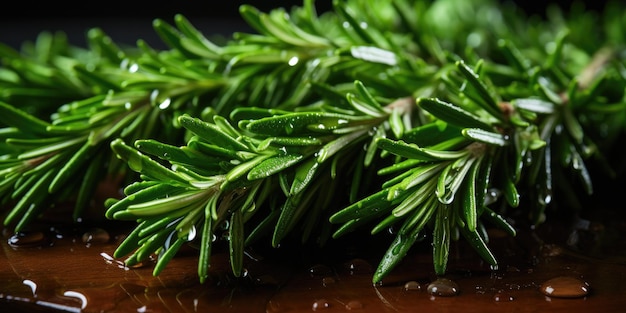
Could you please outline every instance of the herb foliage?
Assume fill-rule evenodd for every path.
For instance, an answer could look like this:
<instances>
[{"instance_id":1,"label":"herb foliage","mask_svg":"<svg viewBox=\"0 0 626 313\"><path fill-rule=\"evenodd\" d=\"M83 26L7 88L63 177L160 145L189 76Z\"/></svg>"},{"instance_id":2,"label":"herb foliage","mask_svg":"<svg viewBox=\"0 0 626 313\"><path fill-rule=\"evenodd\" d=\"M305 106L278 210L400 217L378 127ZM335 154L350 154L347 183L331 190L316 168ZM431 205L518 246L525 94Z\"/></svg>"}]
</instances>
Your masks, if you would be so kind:
<instances>
[{"instance_id":1,"label":"herb foliage","mask_svg":"<svg viewBox=\"0 0 626 313\"><path fill-rule=\"evenodd\" d=\"M572 195L579 186L589 195L594 192L589 162L618 176L607 153L622 137L626 120L625 11L617 1L601 13L552 9L545 19L529 18L515 7L488 0L462 1L451 0L333 1L333 10L318 15L313 0L304 0L302 6L263 12L248 4L240 7L241 17L254 29L254 33L235 33L223 43L210 40L180 14L171 25L157 18L152 26L169 49L156 50L140 40L134 48L121 48L99 29L89 30L87 48L70 45L63 34L42 33L35 42L25 44L19 52L1 44L0 93L0 195L8 208L4 224L20 232L52 206L67 200L75 202L73 218L79 220L103 177L124 177L123 197L106 200L104 214L108 219L134 221L138 224L114 253L131 265L157 254L154 276L160 273L183 245L194 241L199 249L198 275L201 282L207 280L213 242L226 228L233 275L243 275L245 248L267 237L276 248L288 235L323 243L360 228L369 227L373 236L391 227L395 235L373 276L373 282L381 281L426 234L432 239L434 272L445 275L451 240L466 240L489 265L497 266L485 229L486 224L498 226L514 237L516 230L507 215L522 210L535 225L544 222L546 208L558 200L556 194Z\"/></svg>"}]
</instances>

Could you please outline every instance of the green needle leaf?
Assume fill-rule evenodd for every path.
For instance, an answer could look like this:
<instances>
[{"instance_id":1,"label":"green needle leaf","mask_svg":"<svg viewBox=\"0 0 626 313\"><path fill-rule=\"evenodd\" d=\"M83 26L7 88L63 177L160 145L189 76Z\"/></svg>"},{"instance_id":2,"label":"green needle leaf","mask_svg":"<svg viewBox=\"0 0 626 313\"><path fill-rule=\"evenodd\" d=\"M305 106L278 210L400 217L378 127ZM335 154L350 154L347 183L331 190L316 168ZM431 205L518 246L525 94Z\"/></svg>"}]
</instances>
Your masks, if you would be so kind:
<instances>
[{"instance_id":1,"label":"green needle leaf","mask_svg":"<svg viewBox=\"0 0 626 313\"><path fill-rule=\"evenodd\" d=\"M331 215L329 219L331 223L344 223L357 218L361 216L365 216L369 215L374 212L378 211L380 207L386 206L389 202L387 199L388 190L381 190L357 202L352 204L341 210Z\"/></svg>"},{"instance_id":2,"label":"green needle leaf","mask_svg":"<svg viewBox=\"0 0 626 313\"><path fill-rule=\"evenodd\" d=\"M493 267L497 266L498 263L495 257L487 245L483 237L479 234L477 230L471 231L464 227L459 227L460 231L462 235L467 241L474 250L478 253L481 258Z\"/></svg>"},{"instance_id":3,"label":"green needle leaf","mask_svg":"<svg viewBox=\"0 0 626 313\"><path fill-rule=\"evenodd\" d=\"M414 144L408 144L402 141L396 141L385 138L380 138L377 142L377 144L380 148L402 157L425 161L431 161L452 160L467 155L468 152L463 150L459 151L442 151L419 147Z\"/></svg>"},{"instance_id":4,"label":"green needle leaf","mask_svg":"<svg viewBox=\"0 0 626 313\"><path fill-rule=\"evenodd\" d=\"M81 170L83 165L90 160L96 150L97 152L97 147L86 144L84 144L77 152L72 155L70 159L66 162L56 175L48 188L49 193L54 193L58 191L65 186L66 182L71 178L76 177L77 171Z\"/></svg>"},{"instance_id":5,"label":"green needle leaf","mask_svg":"<svg viewBox=\"0 0 626 313\"><path fill-rule=\"evenodd\" d=\"M477 116L466 111L459 107L447 102L438 99L428 98L420 98L418 101L418 105L436 117L446 122L461 128L477 128L487 130L491 130L492 128L489 124L483 121Z\"/></svg>"},{"instance_id":6,"label":"green needle leaf","mask_svg":"<svg viewBox=\"0 0 626 313\"><path fill-rule=\"evenodd\" d=\"M180 188L172 185L161 183L157 183L146 186L142 184L136 190L132 190L129 188L125 188L126 196L122 199L111 204L108 208L104 216L109 219L113 219L113 216L118 212L127 210L129 206L136 204L140 204L154 199L158 199L167 195L173 195L179 192Z\"/></svg>"},{"instance_id":7,"label":"green needle leaf","mask_svg":"<svg viewBox=\"0 0 626 313\"><path fill-rule=\"evenodd\" d=\"M443 205L439 205L436 213L435 224L433 234L433 255L435 274L440 275L445 274L447 266L449 253L449 248L451 237L451 228L450 207Z\"/></svg>"},{"instance_id":8,"label":"green needle leaf","mask_svg":"<svg viewBox=\"0 0 626 313\"><path fill-rule=\"evenodd\" d=\"M296 164L303 159L303 155L286 154L288 155L280 155L268 158L259 163L248 172L247 177L248 180L254 180L263 178L268 177L279 172L284 170Z\"/></svg>"},{"instance_id":9,"label":"green needle leaf","mask_svg":"<svg viewBox=\"0 0 626 313\"><path fill-rule=\"evenodd\" d=\"M159 255L157 262L153 270L153 276L158 276L164 269L169 262L175 255L182 246L187 240L183 237L177 238L169 247L167 247L163 253Z\"/></svg>"},{"instance_id":10,"label":"green needle leaf","mask_svg":"<svg viewBox=\"0 0 626 313\"><path fill-rule=\"evenodd\" d=\"M493 92L489 91L486 85L480 80L478 75L462 61L457 61L456 64L457 67L466 78L469 83L477 92L479 97L477 102L484 110L488 112L494 117L501 120L502 118L502 113L499 108L498 104L498 100L493 97Z\"/></svg>"},{"instance_id":11,"label":"green needle leaf","mask_svg":"<svg viewBox=\"0 0 626 313\"><path fill-rule=\"evenodd\" d=\"M550 102L540 99L534 99L529 98L525 99L515 99L510 102L516 108L542 114L552 114L555 110L554 103Z\"/></svg>"},{"instance_id":12,"label":"green needle leaf","mask_svg":"<svg viewBox=\"0 0 626 313\"><path fill-rule=\"evenodd\" d=\"M403 259L419 237L418 234L421 229L414 228L411 233L399 235L398 233L383 256L373 276L372 281L374 284L378 283L392 271Z\"/></svg>"},{"instance_id":13,"label":"green needle leaf","mask_svg":"<svg viewBox=\"0 0 626 313\"><path fill-rule=\"evenodd\" d=\"M510 236L515 236L516 234L516 229L503 217L487 207L482 207L485 212L484 217L495 225L506 231Z\"/></svg>"},{"instance_id":14,"label":"green needle leaf","mask_svg":"<svg viewBox=\"0 0 626 313\"><path fill-rule=\"evenodd\" d=\"M4 102L0 101L0 122L5 125L10 125L24 132L43 135L46 135L49 124L26 113L19 109Z\"/></svg>"},{"instance_id":15,"label":"green needle leaf","mask_svg":"<svg viewBox=\"0 0 626 313\"><path fill-rule=\"evenodd\" d=\"M481 161L475 161L472 165L469 171L467 180L465 182L466 187L465 196L463 203L463 209L465 220L468 230L475 231L477 226L478 214L477 192L484 192L476 188L479 186L479 178L478 176L480 171L481 165Z\"/></svg>"},{"instance_id":16,"label":"green needle leaf","mask_svg":"<svg viewBox=\"0 0 626 313\"><path fill-rule=\"evenodd\" d=\"M289 190L289 195L294 195L298 194L308 186L312 182L314 177L318 170L320 163L314 158L308 158L300 164L296 166L293 182Z\"/></svg>"},{"instance_id":17,"label":"green needle leaf","mask_svg":"<svg viewBox=\"0 0 626 313\"><path fill-rule=\"evenodd\" d=\"M151 159L147 156L132 148L124 143L123 140L118 138L111 142L111 147L118 157L126 162L132 170L150 177L156 180L184 185L188 185L188 181L180 175L166 168L162 165Z\"/></svg>"},{"instance_id":18,"label":"green needle leaf","mask_svg":"<svg viewBox=\"0 0 626 313\"><path fill-rule=\"evenodd\" d=\"M231 267L234 275L239 278L242 274L243 268L244 244L244 226L242 213L240 210L236 210L231 216L229 234L229 250Z\"/></svg>"},{"instance_id":19,"label":"green needle leaf","mask_svg":"<svg viewBox=\"0 0 626 313\"><path fill-rule=\"evenodd\" d=\"M221 147L236 150L248 150L247 146L229 135L216 125L205 122L197 118L194 118L188 115L183 115L178 118L181 125L190 131L198 135L198 136L211 143Z\"/></svg>"},{"instance_id":20,"label":"green needle leaf","mask_svg":"<svg viewBox=\"0 0 626 313\"><path fill-rule=\"evenodd\" d=\"M466 128L462 130L462 135L470 139L488 144L500 146L504 146L508 145L509 141L507 136L500 134L480 129L474 128Z\"/></svg>"}]
</instances>

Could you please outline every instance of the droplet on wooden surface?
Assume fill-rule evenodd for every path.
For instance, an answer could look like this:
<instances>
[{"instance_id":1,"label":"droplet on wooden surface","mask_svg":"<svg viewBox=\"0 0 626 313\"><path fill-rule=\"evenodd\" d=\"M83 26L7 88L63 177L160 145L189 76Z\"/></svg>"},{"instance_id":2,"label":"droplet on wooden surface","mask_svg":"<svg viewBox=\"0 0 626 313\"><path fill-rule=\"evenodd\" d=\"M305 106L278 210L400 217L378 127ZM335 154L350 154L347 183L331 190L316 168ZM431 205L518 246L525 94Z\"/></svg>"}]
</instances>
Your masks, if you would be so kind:
<instances>
[{"instance_id":1,"label":"droplet on wooden surface","mask_svg":"<svg viewBox=\"0 0 626 313\"><path fill-rule=\"evenodd\" d=\"M551 297L560 298L577 298L586 296L589 292L589 284L585 281L578 278L566 276L560 276L548 280L543 283L540 287L540 291L547 296Z\"/></svg>"},{"instance_id":2,"label":"droplet on wooden surface","mask_svg":"<svg viewBox=\"0 0 626 313\"><path fill-rule=\"evenodd\" d=\"M457 283L449 279L445 278L439 278L427 285L427 290L429 294L436 296L456 296L459 292L459 287Z\"/></svg>"}]
</instances>

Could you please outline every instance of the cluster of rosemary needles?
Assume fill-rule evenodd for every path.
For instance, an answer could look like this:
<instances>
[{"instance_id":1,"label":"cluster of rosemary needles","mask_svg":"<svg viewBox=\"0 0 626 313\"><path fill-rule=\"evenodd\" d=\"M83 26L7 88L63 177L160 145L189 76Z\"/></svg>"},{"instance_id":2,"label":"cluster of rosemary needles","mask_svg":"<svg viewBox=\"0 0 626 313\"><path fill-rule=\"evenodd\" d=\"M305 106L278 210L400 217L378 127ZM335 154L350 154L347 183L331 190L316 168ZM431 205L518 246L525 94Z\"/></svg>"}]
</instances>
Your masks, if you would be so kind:
<instances>
[{"instance_id":1,"label":"cluster of rosemary needles","mask_svg":"<svg viewBox=\"0 0 626 313\"><path fill-rule=\"evenodd\" d=\"M211 38L194 27L183 15L175 15L172 23L155 18L153 28L168 48L156 50L140 39L132 47L119 45L99 28L87 30L85 47L71 45L63 33L42 32L33 42L24 42L19 51L0 43L0 186L6 226L22 232L60 203L71 202L75 221L91 206L99 184L112 178L122 182L123 196L105 201L102 215L111 220L136 222L136 226L114 252L130 266L156 254L155 276L159 274L184 244L198 246L198 280L206 281L215 237L226 228L233 275L242 275L245 248L263 240L276 247L287 238L300 237L303 242L326 243L358 229L367 229L374 237L392 230L393 237L372 278L378 283L424 238L431 241L435 273L445 274L451 240L466 240L488 264L497 265L485 228L498 227L515 236L514 216L522 216L533 224L543 223L550 207L592 194L595 169L608 172L604 177L619 177L623 162L610 155L623 137L626 123L626 11L621 1L609 2L603 11L587 12L579 2L567 10L551 7L542 16L528 15L512 4L487 0L396 0L386 1L364 0L334 1L331 11L317 14L313 0L304 0L302 5L263 12L248 4L240 7L240 15L254 31L233 33L229 38Z\"/></svg>"}]
</instances>

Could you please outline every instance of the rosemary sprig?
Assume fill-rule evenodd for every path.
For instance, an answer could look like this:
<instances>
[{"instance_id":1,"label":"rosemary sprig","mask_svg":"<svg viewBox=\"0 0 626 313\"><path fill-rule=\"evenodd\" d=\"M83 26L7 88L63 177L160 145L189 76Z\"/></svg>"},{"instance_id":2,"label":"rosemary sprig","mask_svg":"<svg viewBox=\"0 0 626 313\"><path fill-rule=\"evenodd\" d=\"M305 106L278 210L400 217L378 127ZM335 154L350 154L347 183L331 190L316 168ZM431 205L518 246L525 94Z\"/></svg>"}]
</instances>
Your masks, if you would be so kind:
<instances>
[{"instance_id":1,"label":"rosemary sprig","mask_svg":"<svg viewBox=\"0 0 626 313\"><path fill-rule=\"evenodd\" d=\"M159 55L144 46L140 57L118 48L98 28L89 32L89 50L74 52L60 36L41 36L36 43L36 58L5 48L6 71L14 74L13 81L7 81L3 93L7 102L0 103L3 138L7 152L3 158L3 198L18 200L5 219L5 225L14 225L16 231L22 230L46 208L45 203L72 199L76 201L73 217L78 220L88 204L101 177L110 169L113 175L119 175L119 170L124 168L122 164L115 166L113 155L108 146L113 139L124 138L131 140L148 136L170 140L180 140L181 136L167 115L194 110L191 100L222 85L222 78L215 75L197 76L188 66L186 76L163 75L164 68L152 65L168 60L168 73L174 73L176 68L183 67L181 58ZM51 110L40 103L52 105L57 104L56 110L46 117L44 113ZM56 90L68 90L62 94ZM72 190L79 190L77 195Z\"/></svg>"},{"instance_id":2,"label":"rosemary sprig","mask_svg":"<svg viewBox=\"0 0 626 313\"><path fill-rule=\"evenodd\" d=\"M184 244L192 242L199 246L198 276L203 283L207 279L212 247L217 238L227 238L233 274L242 275L244 249L267 236L274 247L299 232L302 241L315 240L320 244L360 228L369 227L373 236L390 227L396 234L372 279L379 283L402 260L418 240L431 236L435 274L445 274L451 240L465 239L487 263L497 267L497 256L489 249L486 224L499 226L513 236L516 231L511 216L527 215L533 224L543 222L550 204L567 202L579 187L590 195L594 190L589 161L617 176L612 160L604 156L624 134L626 75L623 47L624 18L617 2L605 13L602 28L592 22L592 13L550 11L547 19L529 23L519 10L488 0L464 1L449 0L333 1L333 11L317 15L313 0L305 0L300 7L262 12L249 5L240 6L241 17L257 32L237 33L218 44L203 35L181 15L175 16L173 26L157 18L152 26L169 48L158 52L140 40L135 48L120 48L98 29L90 30L87 50L69 46L62 34L42 34L34 45L25 45L21 52L0 45L4 65L0 70L1 175L0 190L5 202L15 201L4 222L22 231L54 201L75 199L74 219L78 219L104 174L125 177L124 196L105 202L107 219L137 221L136 227L114 253L131 265L158 254L154 275L158 275ZM580 27L597 32L598 36L582 38Z\"/></svg>"},{"instance_id":3,"label":"rosemary sprig","mask_svg":"<svg viewBox=\"0 0 626 313\"><path fill-rule=\"evenodd\" d=\"M353 93L348 93L345 102L352 107L351 113L328 112L323 110L293 112L282 110L245 107L234 109L229 120L217 114L210 123L187 115L179 116L179 123L192 134L185 146L177 147L151 140L138 140L132 148L119 139L112 143L113 151L135 171L141 174L142 181L125 189L126 197L120 201L112 200L108 203L107 217L115 219L140 220L138 235L128 237L114 255L118 257L130 254L129 263L141 261L152 254L171 255L170 249L177 249L181 246L171 244L180 240L192 241L200 228L204 237L216 238L221 225L227 222L233 272L237 276L241 274L244 243L253 242L263 235L262 228L267 223L275 224L272 234L272 246L277 246L304 219L304 241L313 227L321 222L319 217L313 219L310 212L319 213L320 208L328 207L335 191L325 186L332 186L339 168L343 168L341 175L362 175L362 167L349 167L356 156L359 163L369 164L372 158L371 153L354 153L354 146L372 140L376 128L389 128L393 115L374 98L358 80ZM201 261L198 271L202 282L206 278L210 257L211 243L204 239L200 249ZM265 206L267 217L244 239L244 223ZM163 256L157 263L155 275L160 272L169 259ZM275 199L269 204L265 203L269 197ZM169 166L161 165L160 161L168 162Z\"/></svg>"}]
</instances>

